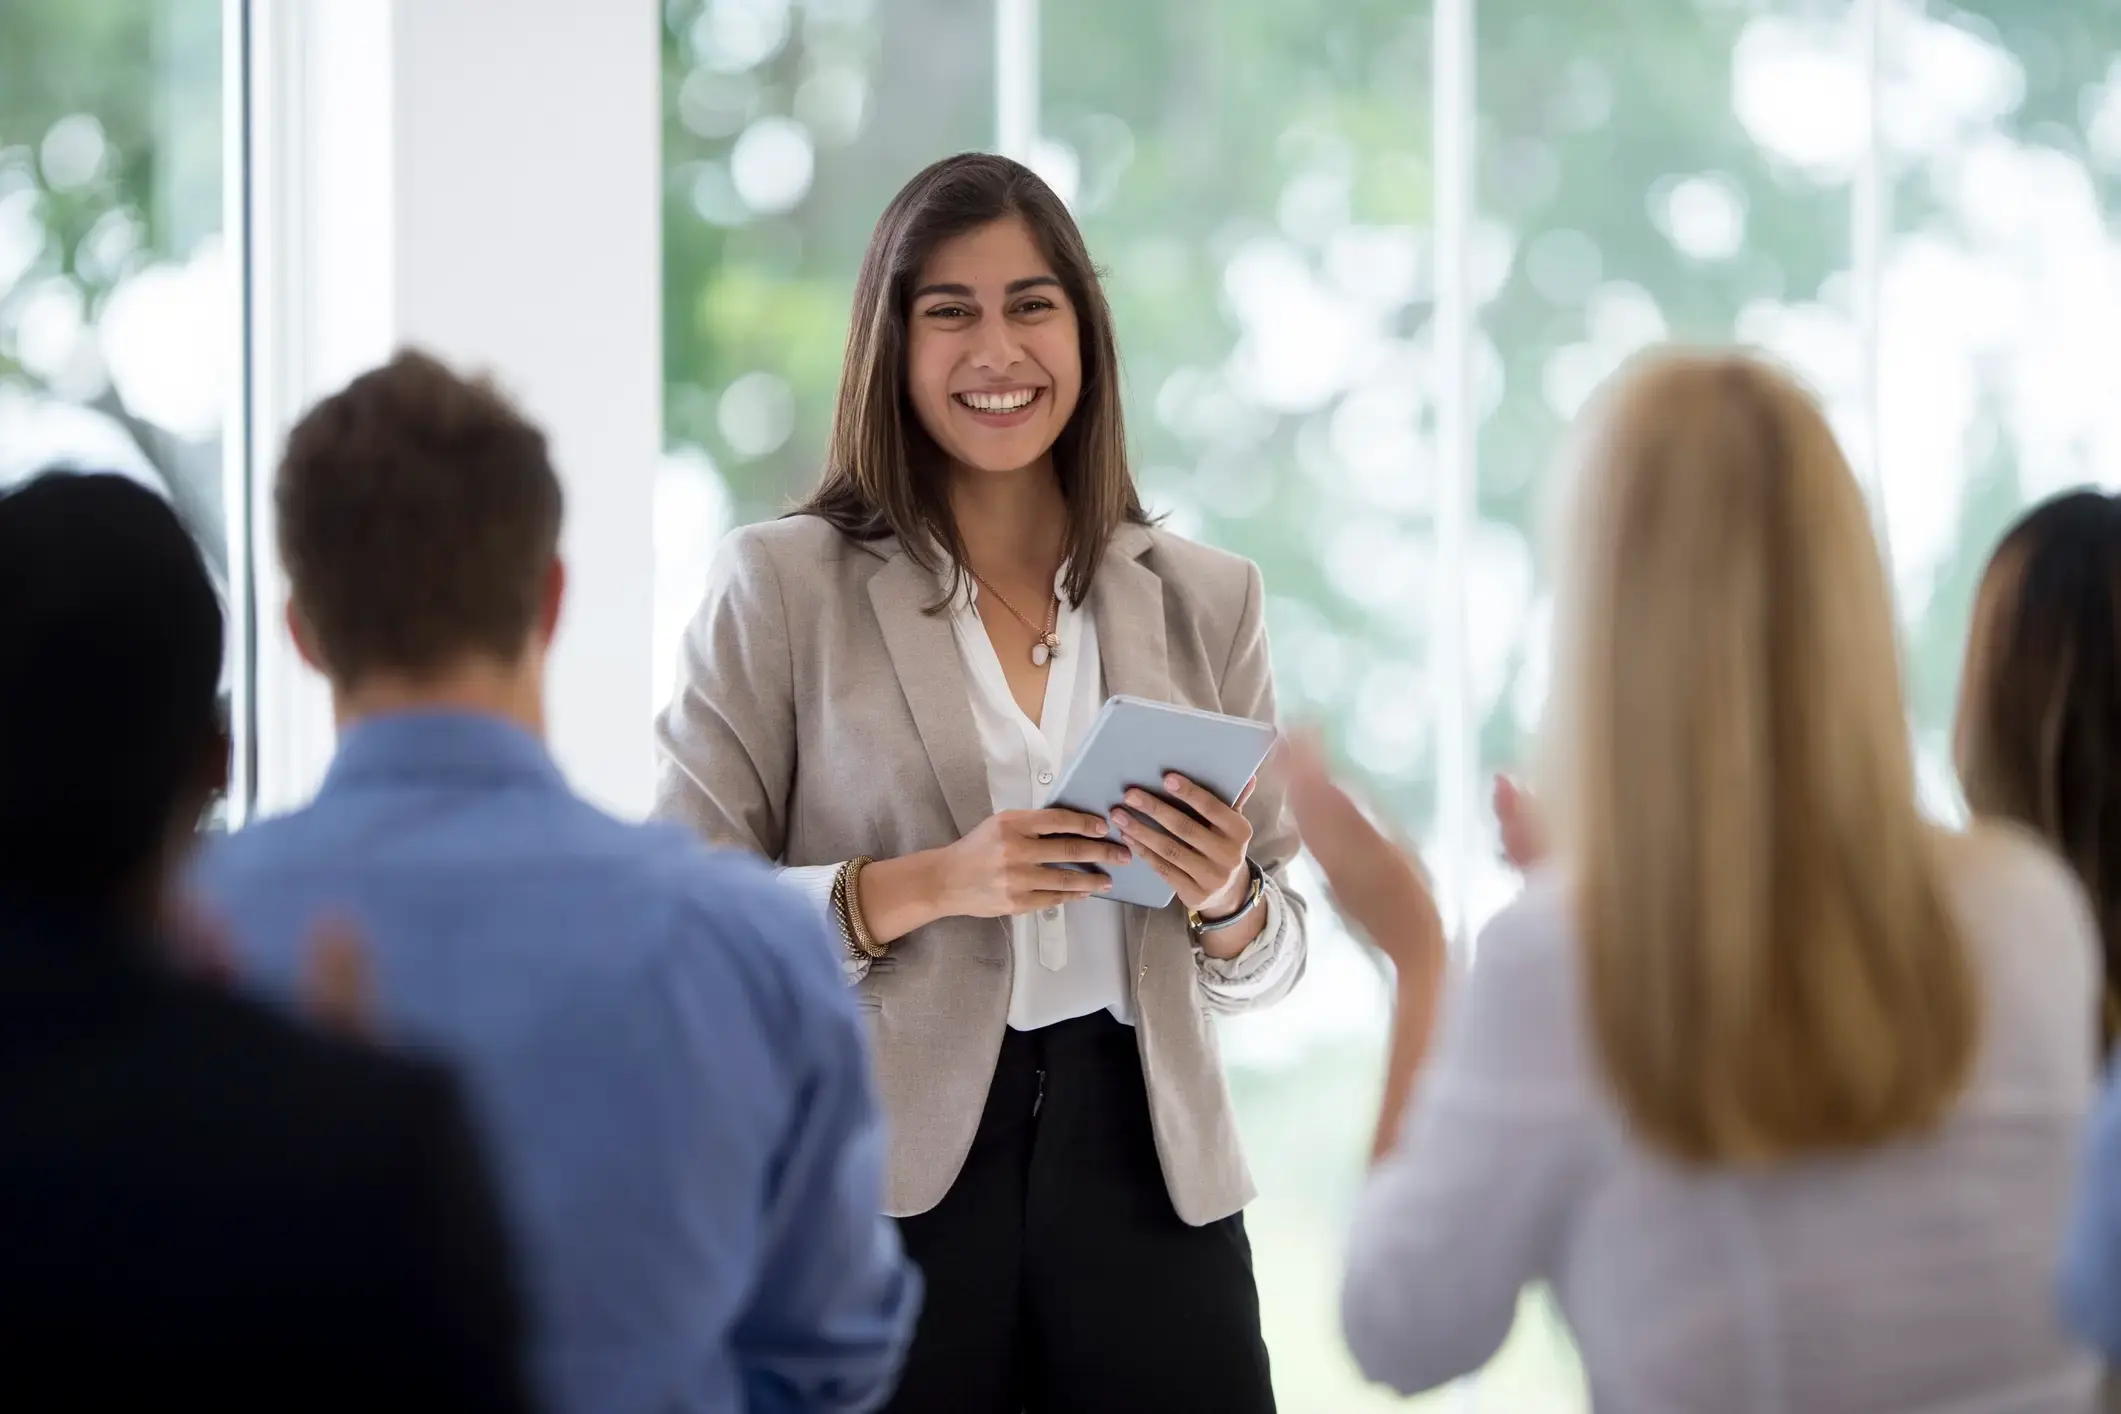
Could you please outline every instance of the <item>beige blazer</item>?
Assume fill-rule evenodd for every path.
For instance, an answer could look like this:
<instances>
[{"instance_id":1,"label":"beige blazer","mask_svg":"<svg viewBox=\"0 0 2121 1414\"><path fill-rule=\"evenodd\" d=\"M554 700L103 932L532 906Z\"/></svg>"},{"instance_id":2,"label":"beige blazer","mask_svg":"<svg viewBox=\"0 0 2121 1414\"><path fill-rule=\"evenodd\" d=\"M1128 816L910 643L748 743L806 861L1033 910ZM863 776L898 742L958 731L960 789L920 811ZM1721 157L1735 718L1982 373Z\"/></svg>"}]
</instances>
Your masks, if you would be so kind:
<instances>
[{"instance_id":1,"label":"beige blazer","mask_svg":"<svg viewBox=\"0 0 2121 1414\"><path fill-rule=\"evenodd\" d=\"M722 547L703 603L685 636L679 689L658 722L660 765L656 814L786 866L831 864L860 855L886 859L953 843L992 813L986 769L948 617L923 613L940 595L936 579L891 541L855 543L815 517L799 516L738 530ZM945 1197L971 1147L1005 1031L1014 960L1002 919L945 918L900 940L858 983L890 1131L887 1210L896 1217L924 1212ZM1220 967L1195 949L1181 907L1125 909L1140 1053L1161 1164L1177 1214L1196 1225L1239 1211L1254 1193L1242 1154L1211 1017L1279 999L1302 973L1304 908L1283 877L1299 845L1280 785L1268 772L1246 808L1256 834L1251 850L1285 909L1278 985L1240 998L1216 990ZM1275 713L1258 569L1246 560L1149 528L1130 526L1116 534L1091 594L1108 691L1272 721Z\"/></svg>"}]
</instances>

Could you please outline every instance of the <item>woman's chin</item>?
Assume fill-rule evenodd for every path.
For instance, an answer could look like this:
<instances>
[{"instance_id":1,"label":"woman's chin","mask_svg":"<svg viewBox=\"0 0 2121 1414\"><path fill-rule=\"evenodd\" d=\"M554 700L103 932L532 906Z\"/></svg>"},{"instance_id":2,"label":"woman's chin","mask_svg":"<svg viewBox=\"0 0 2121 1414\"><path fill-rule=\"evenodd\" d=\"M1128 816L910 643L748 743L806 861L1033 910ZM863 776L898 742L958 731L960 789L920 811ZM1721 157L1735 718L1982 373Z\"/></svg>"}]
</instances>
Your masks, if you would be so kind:
<instances>
[{"instance_id":1,"label":"woman's chin","mask_svg":"<svg viewBox=\"0 0 2121 1414\"><path fill-rule=\"evenodd\" d=\"M980 439L979 443L963 442L951 449L953 461L968 474L999 477L1019 474L1046 464L1052 445L1050 440L1030 438L1009 439L1010 445L994 445L1000 439Z\"/></svg>"}]
</instances>

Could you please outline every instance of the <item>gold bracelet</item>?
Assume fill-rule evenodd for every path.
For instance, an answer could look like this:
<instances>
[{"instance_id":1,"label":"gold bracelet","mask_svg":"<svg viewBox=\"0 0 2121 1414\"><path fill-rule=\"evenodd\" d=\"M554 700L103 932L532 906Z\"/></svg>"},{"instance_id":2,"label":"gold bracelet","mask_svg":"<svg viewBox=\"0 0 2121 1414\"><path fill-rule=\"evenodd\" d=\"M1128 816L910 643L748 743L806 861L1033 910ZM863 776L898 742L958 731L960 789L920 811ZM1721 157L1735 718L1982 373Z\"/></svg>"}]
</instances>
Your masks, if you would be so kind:
<instances>
[{"instance_id":1,"label":"gold bracelet","mask_svg":"<svg viewBox=\"0 0 2121 1414\"><path fill-rule=\"evenodd\" d=\"M858 959L867 956L860 951L855 941L845 905L845 889L847 869L843 863L834 873L829 902L830 911L846 955Z\"/></svg>"},{"instance_id":2,"label":"gold bracelet","mask_svg":"<svg viewBox=\"0 0 2121 1414\"><path fill-rule=\"evenodd\" d=\"M843 936L851 951L874 960L886 955L889 946L878 942L869 931L860 904L859 880L862 870L875 861L865 856L850 861L842 866L835 880L835 910L842 928Z\"/></svg>"}]
</instances>

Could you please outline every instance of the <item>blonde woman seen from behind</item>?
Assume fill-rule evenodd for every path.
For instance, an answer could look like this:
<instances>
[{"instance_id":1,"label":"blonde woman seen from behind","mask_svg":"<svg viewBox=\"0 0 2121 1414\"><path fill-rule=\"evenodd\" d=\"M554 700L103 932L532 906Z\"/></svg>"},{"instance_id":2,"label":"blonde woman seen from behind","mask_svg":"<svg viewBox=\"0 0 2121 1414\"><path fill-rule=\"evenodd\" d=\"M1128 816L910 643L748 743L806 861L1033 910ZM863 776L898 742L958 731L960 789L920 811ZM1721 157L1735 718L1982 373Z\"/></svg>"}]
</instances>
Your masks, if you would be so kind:
<instances>
[{"instance_id":1,"label":"blonde woman seen from behind","mask_svg":"<svg viewBox=\"0 0 2121 1414\"><path fill-rule=\"evenodd\" d=\"M2069 872L2027 837L1999 830L1947 836L1919 817L1898 679L1891 604L1866 505L1816 403L1784 374L1746 356L1667 353L1648 358L1611 388L1582 429L1557 601L1562 619L1542 790L1553 854L1483 934L1474 968L1439 1000L1443 935L1418 870L1393 852L1307 748L1292 752L1298 822L1344 906L1399 963L1401 998L1376 1164L1360 1208L1344 1293L1345 1335L1366 1373L1405 1392L1475 1371L1503 1343L1524 1287L1550 1284L1574 1335L1597 1410L1630 1414L2073 1414L2093 1407L2095 1368L2062 1334L2050 1296L2078 1132L2092 1096L2097 945L2090 914Z\"/></svg>"}]
</instances>

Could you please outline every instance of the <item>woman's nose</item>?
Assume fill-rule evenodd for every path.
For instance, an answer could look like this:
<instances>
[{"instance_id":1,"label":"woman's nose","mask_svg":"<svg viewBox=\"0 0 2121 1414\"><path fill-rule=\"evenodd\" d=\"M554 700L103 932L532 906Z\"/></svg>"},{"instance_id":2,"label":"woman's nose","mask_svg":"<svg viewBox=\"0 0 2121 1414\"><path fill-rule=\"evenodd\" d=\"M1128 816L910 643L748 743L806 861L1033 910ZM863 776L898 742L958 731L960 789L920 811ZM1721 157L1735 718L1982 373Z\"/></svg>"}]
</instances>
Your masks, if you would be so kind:
<instances>
[{"instance_id":1,"label":"woman's nose","mask_svg":"<svg viewBox=\"0 0 2121 1414\"><path fill-rule=\"evenodd\" d=\"M1005 322L997 319L984 322L975 334L972 361L976 367L997 371L1006 369L1022 358L1021 346Z\"/></svg>"}]
</instances>

